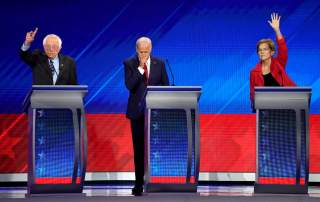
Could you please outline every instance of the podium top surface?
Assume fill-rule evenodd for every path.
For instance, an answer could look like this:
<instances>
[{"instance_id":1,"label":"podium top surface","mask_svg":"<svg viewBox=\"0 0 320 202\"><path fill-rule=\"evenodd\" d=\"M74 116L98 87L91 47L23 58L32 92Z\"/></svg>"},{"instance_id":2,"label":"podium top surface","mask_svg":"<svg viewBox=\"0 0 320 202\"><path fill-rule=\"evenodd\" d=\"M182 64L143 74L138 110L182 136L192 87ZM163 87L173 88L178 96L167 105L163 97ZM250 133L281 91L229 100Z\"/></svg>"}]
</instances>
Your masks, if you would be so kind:
<instances>
[{"instance_id":1,"label":"podium top surface","mask_svg":"<svg viewBox=\"0 0 320 202\"><path fill-rule=\"evenodd\" d=\"M200 86L147 86L147 91L175 91L179 92L184 91L201 91L202 89L202 87Z\"/></svg>"},{"instance_id":2,"label":"podium top surface","mask_svg":"<svg viewBox=\"0 0 320 202\"><path fill-rule=\"evenodd\" d=\"M310 92L311 94L312 88L310 87L256 87L254 88L255 92L255 93L264 92L284 92L282 93L289 92L301 92L306 93Z\"/></svg>"},{"instance_id":3,"label":"podium top surface","mask_svg":"<svg viewBox=\"0 0 320 202\"><path fill-rule=\"evenodd\" d=\"M80 91L78 90L83 90L87 91L88 90L88 86L86 85L32 85L32 87L31 91L36 90L61 90L65 91L71 90L74 91L72 90Z\"/></svg>"},{"instance_id":4,"label":"podium top surface","mask_svg":"<svg viewBox=\"0 0 320 202\"><path fill-rule=\"evenodd\" d=\"M198 102L200 98L202 86L147 86L146 97L146 103L147 109L157 108L170 109L174 109L172 108L179 109L194 109L198 107Z\"/></svg>"},{"instance_id":5,"label":"podium top surface","mask_svg":"<svg viewBox=\"0 0 320 202\"><path fill-rule=\"evenodd\" d=\"M255 87L254 105L256 109L308 109L310 106L311 93L312 89L309 87Z\"/></svg>"},{"instance_id":6,"label":"podium top surface","mask_svg":"<svg viewBox=\"0 0 320 202\"><path fill-rule=\"evenodd\" d=\"M49 95L47 94L52 94L52 96L58 96L57 95L57 93L65 96L66 95L65 92L68 92L68 96L72 95L69 92L73 92L82 94L83 97L88 91L88 86L86 85L32 85L32 87L26 96L22 104L23 111L26 112L28 108L31 103L31 97L35 94L40 95L38 94L42 94L45 96ZM47 99L52 100L52 97Z\"/></svg>"}]
</instances>

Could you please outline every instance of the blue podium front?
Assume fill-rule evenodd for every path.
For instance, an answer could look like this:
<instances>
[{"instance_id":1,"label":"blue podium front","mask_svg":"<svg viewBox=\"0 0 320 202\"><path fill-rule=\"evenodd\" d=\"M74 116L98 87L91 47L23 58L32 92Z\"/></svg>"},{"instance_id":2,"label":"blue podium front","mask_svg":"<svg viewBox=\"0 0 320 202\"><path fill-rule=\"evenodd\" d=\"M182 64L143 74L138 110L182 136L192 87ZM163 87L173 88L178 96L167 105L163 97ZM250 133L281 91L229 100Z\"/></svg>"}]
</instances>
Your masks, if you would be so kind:
<instances>
[{"instance_id":1,"label":"blue podium front","mask_svg":"<svg viewBox=\"0 0 320 202\"><path fill-rule=\"evenodd\" d=\"M196 192L199 172L199 129L198 102L202 87L172 86L163 87L159 86L148 86L146 100L146 125L145 129L146 139L146 161L145 186L147 192L175 191L192 192Z\"/></svg>"},{"instance_id":2,"label":"blue podium front","mask_svg":"<svg viewBox=\"0 0 320 202\"><path fill-rule=\"evenodd\" d=\"M25 101L25 107L28 111L29 129L29 146L28 179L28 194L46 194L69 193L82 193L86 167L87 145L87 135L85 117L85 113L83 107L83 98L87 92L87 86L33 86L31 91Z\"/></svg>"}]
</instances>

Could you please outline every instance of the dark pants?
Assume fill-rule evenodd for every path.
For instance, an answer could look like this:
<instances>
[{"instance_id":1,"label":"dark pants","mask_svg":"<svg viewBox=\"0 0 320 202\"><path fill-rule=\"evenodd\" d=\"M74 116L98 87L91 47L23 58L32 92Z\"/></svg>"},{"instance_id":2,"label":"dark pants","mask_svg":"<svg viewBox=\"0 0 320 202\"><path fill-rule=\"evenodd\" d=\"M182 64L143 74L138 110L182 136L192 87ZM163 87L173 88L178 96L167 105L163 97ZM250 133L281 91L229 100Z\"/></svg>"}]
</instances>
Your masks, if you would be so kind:
<instances>
[{"instance_id":1,"label":"dark pants","mask_svg":"<svg viewBox=\"0 0 320 202\"><path fill-rule=\"evenodd\" d=\"M136 187L142 187L144 182L143 176L144 178L144 116L142 116L142 117L136 120L131 119L131 128L133 145L134 153L135 176L136 177L135 186Z\"/></svg>"}]
</instances>

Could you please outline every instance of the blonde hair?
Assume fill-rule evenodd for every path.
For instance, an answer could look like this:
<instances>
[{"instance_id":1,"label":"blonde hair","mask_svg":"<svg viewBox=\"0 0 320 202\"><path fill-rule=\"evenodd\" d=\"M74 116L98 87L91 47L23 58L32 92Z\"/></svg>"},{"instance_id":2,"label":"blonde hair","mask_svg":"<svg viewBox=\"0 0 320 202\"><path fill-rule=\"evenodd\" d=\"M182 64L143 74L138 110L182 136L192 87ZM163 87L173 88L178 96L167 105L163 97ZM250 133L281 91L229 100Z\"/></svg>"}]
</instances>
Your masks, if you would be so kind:
<instances>
[{"instance_id":1,"label":"blonde hair","mask_svg":"<svg viewBox=\"0 0 320 202\"><path fill-rule=\"evenodd\" d=\"M259 46L264 43L267 44L271 51L275 51L276 49L275 42L274 44L273 40L269 39L262 39L258 41L256 47L258 53L259 51Z\"/></svg>"}]
</instances>

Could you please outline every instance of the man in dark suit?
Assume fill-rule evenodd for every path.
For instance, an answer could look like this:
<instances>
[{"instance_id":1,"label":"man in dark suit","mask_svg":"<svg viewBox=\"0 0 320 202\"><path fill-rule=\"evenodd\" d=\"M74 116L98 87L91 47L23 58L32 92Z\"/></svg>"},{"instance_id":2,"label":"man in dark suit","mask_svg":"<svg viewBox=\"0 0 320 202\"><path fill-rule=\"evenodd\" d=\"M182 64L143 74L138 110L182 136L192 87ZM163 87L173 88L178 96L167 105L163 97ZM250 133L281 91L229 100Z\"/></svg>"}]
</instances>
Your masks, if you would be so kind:
<instances>
[{"instance_id":1,"label":"man in dark suit","mask_svg":"<svg viewBox=\"0 0 320 202\"><path fill-rule=\"evenodd\" d=\"M20 51L20 55L23 61L24 61L31 67L33 76L33 85L78 85L77 81L76 66L75 61L70 57L59 54L62 46L62 42L59 36L54 34L50 34L45 37L43 41L44 52L39 50L35 50L32 52L29 51L31 44L33 41L37 32L38 28L33 31L31 31L26 34L26 37Z\"/></svg>"},{"instance_id":2,"label":"man in dark suit","mask_svg":"<svg viewBox=\"0 0 320 202\"><path fill-rule=\"evenodd\" d=\"M164 85L169 85L168 78L166 71L164 62L161 60L151 56L152 44L151 40L146 37L140 37L136 43L136 49L137 55L124 61L125 75L125 84L129 92L128 104L127 108L126 117L130 119L134 153L135 175L136 179L134 188L132 190L132 194L136 196L141 196L143 191L144 163L144 120L145 98L146 89L147 85L156 86Z\"/></svg>"}]
</instances>

